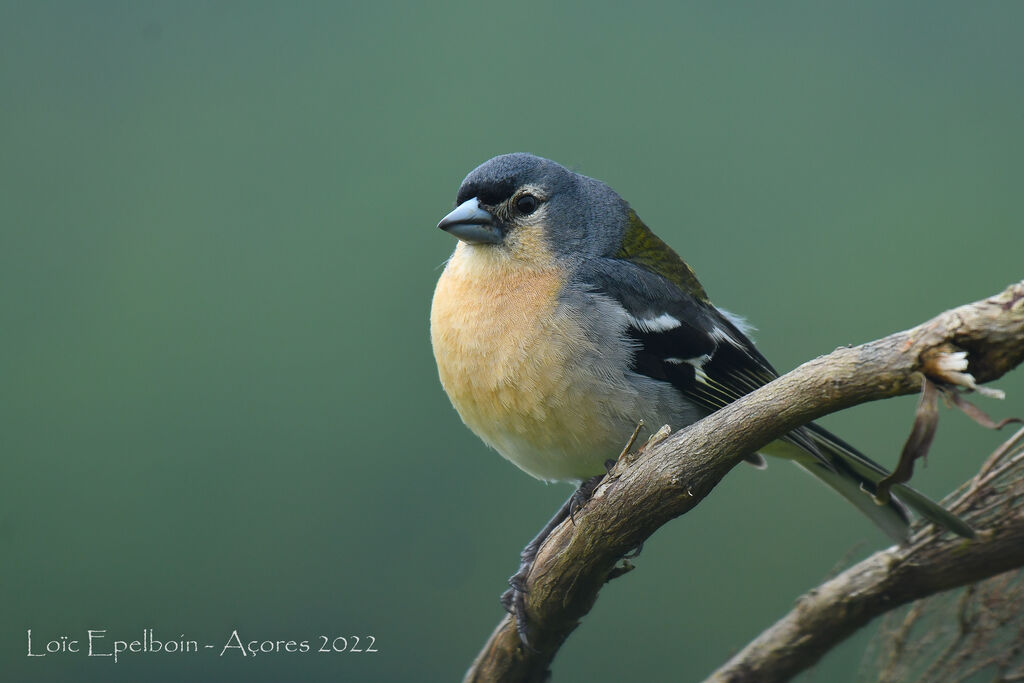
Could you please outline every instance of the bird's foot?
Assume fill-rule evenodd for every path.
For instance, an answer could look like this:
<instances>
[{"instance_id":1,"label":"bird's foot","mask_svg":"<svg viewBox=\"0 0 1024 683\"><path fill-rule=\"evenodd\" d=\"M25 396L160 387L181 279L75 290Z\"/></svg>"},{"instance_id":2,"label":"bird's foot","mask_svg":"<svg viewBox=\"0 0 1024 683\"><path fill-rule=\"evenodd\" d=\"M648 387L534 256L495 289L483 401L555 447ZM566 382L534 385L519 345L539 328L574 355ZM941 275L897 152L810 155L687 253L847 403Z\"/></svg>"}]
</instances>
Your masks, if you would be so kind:
<instances>
[{"instance_id":1,"label":"bird's foot","mask_svg":"<svg viewBox=\"0 0 1024 683\"><path fill-rule=\"evenodd\" d=\"M551 532L568 517L575 525L574 516L587 502L605 475L598 475L583 482L539 533L521 552L519 569L509 580L510 588L501 595L500 600L505 610L515 618L517 632L524 646L531 649L528 637L529 632L525 601L526 597L528 580L540 548ZM608 461L606 467L614 465L614 461Z\"/></svg>"},{"instance_id":2,"label":"bird's foot","mask_svg":"<svg viewBox=\"0 0 1024 683\"><path fill-rule=\"evenodd\" d=\"M575 515L590 499L605 475L598 475L583 482L577 489L570 498L568 502L568 515L575 526ZM614 467L615 462L610 460L605 463L606 469L610 469L609 463Z\"/></svg>"},{"instance_id":3,"label":"bird's foot","mask_svg":"<svg viewBox=\"0 0 1024 683\"><path fill-rule=\"evenodd\" d=\"M523 560L519 569L509 580L509 588L502 595L500 599L504 608L515 620L516 630L524 647L533 650L529 642L529 633L525 602L526 590L526 582L533 565L533 557L528 561Z\"/></svg>"}]
</instances>

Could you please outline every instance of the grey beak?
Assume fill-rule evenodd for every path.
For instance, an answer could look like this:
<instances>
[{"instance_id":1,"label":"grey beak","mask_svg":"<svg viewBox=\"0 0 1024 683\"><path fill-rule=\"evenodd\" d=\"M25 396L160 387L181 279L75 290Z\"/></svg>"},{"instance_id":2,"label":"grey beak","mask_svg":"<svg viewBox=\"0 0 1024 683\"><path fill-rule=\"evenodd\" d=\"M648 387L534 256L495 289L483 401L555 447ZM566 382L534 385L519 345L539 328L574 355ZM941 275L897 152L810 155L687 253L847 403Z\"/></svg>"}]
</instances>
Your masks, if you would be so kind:
<instances>
[{"instance_id":1,"label":"grey beak","mask_svg":"<svg viewBox=\"0 0 1024 683\"><path fill-rule=\"evenodd\" d=\"M470 244L493 244L500 243L503 237L499 229L495 226L493 215L481 208L476 197L462 203L440 221L437 227Z\"/></svg>"}]
</instances>

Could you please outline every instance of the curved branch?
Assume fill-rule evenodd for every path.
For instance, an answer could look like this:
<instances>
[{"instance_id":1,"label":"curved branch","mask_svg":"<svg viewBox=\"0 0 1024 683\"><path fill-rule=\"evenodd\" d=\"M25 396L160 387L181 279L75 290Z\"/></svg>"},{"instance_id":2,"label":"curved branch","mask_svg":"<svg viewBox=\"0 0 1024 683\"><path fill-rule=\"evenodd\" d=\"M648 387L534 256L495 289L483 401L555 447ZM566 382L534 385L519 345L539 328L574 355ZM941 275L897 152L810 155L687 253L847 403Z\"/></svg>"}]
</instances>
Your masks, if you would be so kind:
<instances>
[{"instance_id":1,"label":"curved branch","mask_svg":"<svg viewBox=\"0 0 1024 683\"><path fill-rule=\"evenodd\" d=\"M542 545L527 584L527 607L533 649L523 649L510 616L502 620L467 673L465 681L543 681L557 650L592 606L603 583L622 572L615 564L668 521L693 509L742 458L797 427L826 414L864 402L917 392L924 374L944 383L968 386L997 379L1024 360L1024 280L994 297L950 310L917 327L854 348L843 347L811 361L664 440L648 445L635 455L621 458L574 521L560 525ZM1005 546L987 538L968 544L963 552L970 556L976 547L1005 550ZM967 351L968 368L950 369L949 354L958 350ZM932 592L944 589L938 582L920 582Z\"/></svg>"},{"instance_id":2,"label":"curved branch","mask_svg":"<svg viewBox=\"0 0 1024 683\"><path fill-rule=\"evenodd\" d=\"M797 673L814 664L822 655L875 617L909 602L943 591L979 581L1024 565L1024 514L1020 514L995 527L990 527L975 541L931 539L927 544L890 548L877 553L799 598L797 607L749 644L707 680L716 683L756 681L772 682L789 680Z\"/></svg>"}]
</instances>

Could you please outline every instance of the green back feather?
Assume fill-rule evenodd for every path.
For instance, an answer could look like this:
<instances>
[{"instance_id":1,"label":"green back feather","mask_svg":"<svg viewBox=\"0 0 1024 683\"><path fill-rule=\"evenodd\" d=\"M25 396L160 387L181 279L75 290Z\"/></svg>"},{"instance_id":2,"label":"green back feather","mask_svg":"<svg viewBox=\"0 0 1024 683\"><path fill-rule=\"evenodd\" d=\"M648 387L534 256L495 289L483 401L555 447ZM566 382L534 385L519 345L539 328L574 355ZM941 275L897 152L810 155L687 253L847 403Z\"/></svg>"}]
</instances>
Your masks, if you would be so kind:
<instances>
[{"instance_id":1,"label":"green back feather","mask_svg":"<svg viewBox=\"0 0 1024 683\"><path fill-rule=\"evenodd\" d=\"M620 248L614 257L630 261L673 282L684 291L703 301L708 301L707 295L692 269L664 242L649 229L632 209L630 209L627 229Z\"/></svg>"}]
</instances>

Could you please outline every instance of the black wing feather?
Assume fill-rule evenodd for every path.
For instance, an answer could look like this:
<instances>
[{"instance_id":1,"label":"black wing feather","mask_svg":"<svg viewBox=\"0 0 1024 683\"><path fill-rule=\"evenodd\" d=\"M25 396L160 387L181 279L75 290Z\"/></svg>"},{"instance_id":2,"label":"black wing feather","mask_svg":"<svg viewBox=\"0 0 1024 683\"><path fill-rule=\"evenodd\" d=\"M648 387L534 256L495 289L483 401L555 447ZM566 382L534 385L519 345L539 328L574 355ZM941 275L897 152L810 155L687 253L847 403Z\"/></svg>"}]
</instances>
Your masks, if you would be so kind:
<instances>
[{"instance_id":1,"label":"black wing feather","mask_svg":"<svg viewBox=\"0 0 1024 683\"><path fill-rule=\"evenodd\" d=\"M778 373L747 337L730 319L709 303L687 295L669 281L628 261L616 260L615 264L592 269L587 275L592 287L618 301L635 321L653 321L664 313L679 321L680 325L667 329L653 329L642 324L631 324L626 330L636 347L632 369L639 374L669 383L691 402L709 413L716 411L778 377ZM784 437L811 453L832 469L808 434L801 428Z\"/></svg>"}]
</instances>

